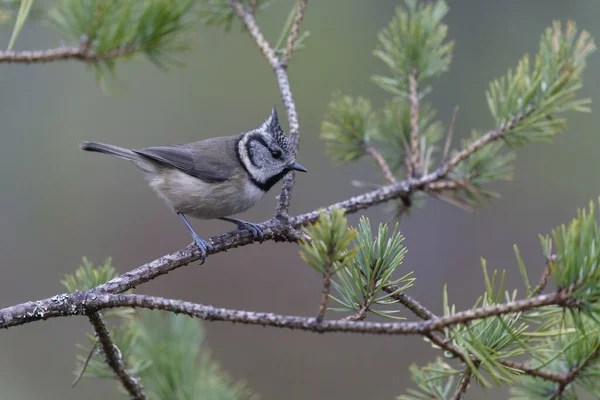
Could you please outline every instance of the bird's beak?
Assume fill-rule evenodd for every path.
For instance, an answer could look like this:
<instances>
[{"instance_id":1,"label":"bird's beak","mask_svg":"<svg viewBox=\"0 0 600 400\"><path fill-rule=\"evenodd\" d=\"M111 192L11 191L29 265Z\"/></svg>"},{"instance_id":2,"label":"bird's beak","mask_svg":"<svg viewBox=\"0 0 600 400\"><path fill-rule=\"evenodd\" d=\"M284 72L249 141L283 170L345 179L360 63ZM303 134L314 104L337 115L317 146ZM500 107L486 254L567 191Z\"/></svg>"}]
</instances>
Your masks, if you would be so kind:
<instances>
[{"instance_id":1,"label":"bird's beak","mask_svg":"<svg viewBox=\"0 0 600 400\"><path fill-rule=\"evenodd\" d=\"M300 163L295 162L291 167L291 169L298 171L304 172L308 172L306 168L299 164Z\"/></svg>"}]
</instances>

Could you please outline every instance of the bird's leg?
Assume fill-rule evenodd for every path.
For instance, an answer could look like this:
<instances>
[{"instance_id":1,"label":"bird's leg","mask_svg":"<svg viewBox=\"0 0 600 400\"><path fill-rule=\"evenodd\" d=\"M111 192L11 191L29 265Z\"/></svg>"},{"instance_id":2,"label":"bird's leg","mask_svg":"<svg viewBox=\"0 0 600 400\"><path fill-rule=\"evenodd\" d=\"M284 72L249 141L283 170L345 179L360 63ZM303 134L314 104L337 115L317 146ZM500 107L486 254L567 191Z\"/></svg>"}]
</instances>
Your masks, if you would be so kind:
<instances>
[{"instance_id":1,"label":"bird's leg","mask_svg":"<svg viewBox=\"0 0 600 400\"><path fill-rule=\"evenodd\" d=\"M226 217L222 217L218 219L225 221L236 224L239 231L245 229L252 233L254 239L258 239L262 241L264 237L264 234L259 224L249 222L234 218Z\"/></svg>"},{"instance_id":2,"label":"bird's leg","mask_svg":"<svg viewBox=\"0 0 600 400\"><path fill-rule=\"evenodd\" d=\"M201 266L205 262L207 250L211 250L214 248L208 242L203 239L196 233L187 220L183 213L177 213L181 218L187 227L191 234L195 243L199 249L201 253Z\"/></svg>"}]
</instances>

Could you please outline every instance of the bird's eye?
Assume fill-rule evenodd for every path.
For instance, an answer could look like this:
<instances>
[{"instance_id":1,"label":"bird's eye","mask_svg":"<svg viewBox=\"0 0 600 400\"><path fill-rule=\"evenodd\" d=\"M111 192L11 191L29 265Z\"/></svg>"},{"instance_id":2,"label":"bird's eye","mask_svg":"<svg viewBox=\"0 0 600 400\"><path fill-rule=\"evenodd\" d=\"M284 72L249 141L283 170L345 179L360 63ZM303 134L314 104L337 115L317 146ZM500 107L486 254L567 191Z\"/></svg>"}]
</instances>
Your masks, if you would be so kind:
<instances>
[{"instance_id":1,"label":"bird's eye","mask_svg":"<svg viewBox=\"0 0 600 400\"><path fill-rule=\"evenodd\" d=\"M273 158L278 159L280 159L282 156L282 152L280 150L276 149L277 150L273 150L272 153Z\"/></svg>"}]
</instances>

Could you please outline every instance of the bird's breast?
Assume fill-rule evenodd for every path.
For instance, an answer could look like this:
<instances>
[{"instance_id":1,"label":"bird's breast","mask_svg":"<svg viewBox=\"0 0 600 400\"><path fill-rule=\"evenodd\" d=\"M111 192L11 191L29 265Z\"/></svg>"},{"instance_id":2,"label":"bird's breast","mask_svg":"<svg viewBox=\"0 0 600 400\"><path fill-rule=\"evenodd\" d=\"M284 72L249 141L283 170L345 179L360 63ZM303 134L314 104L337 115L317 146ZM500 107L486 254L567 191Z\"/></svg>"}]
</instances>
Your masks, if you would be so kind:
<instances>
[{"instance_id":1,"label":"bird's breast","mask_svg":"<svg viewBox=\"0 0 600 400\"><path fill-rule=\"evenodd\" d=\"M240 171L224 182L209 183L174 169L168 169L150 179L150 185L165 201L173 211L183 213L192 217L203 219L214 219L232 215L243 212L251 208L264 197L265 192L254 185L247 177L244 171Z\"/></svg>"}]
</instances>

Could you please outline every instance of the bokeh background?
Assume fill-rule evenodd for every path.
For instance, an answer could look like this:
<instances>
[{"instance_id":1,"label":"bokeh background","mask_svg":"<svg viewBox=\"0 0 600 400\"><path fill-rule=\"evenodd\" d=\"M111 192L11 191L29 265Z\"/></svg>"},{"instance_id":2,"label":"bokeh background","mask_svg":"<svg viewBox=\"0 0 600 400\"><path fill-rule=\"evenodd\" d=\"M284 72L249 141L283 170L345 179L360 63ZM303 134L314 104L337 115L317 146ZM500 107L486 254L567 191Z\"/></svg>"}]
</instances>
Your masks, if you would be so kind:
<instances>
[{"instance_id":1,"label":"bokeh background","mask_svg":"<svg viewBox=\"0 0 600 400\"><path fill-rule=\"evenodd\" d=\"M194 50L186 54L187 68L160 72L144 59L118 64L119 89L106 97L94 81L94 75L77 61L40 65L1 65L0 72L0 307L62 293L61 278L79 265L82 255L97 263L110 255L120 273L189 244L188 232L146 185L139 172L127 162L78 150L80 140L97 140L132 148L184 142L249 130L267 117L273 103L278 106L282 122L287 125L275 80L265 60L239 26L230 33L198 26ZM600 195L598 113L570 115L568 132L550 145L534 145L519 149L514 182L495 185L502 198L472 215L432 198L400 223L409 250L402 271L414 270L418 281L410 293L438 314L441 310L443 285L447 284L451 302L462 308L470 307L484 289L479 258L487 258L489 268L508 269L508 287L522 288L512 246L518 244L532 276L538 276L544 266L537 235L571 219L578 208ZM242 378L265 399L392 399L411 385L408 365L433 360L436 353L420 338L308 333L220 323L205 324L211 352L235 378ZM377 171L368 161L346 166L331 166L319 137L320 125L333 91L369 97L379 107L388 96L368 80L371 74L386 72L384 65L372 55L377 32L388 23L399 0L333 0L311 2L302 28L311 32L306 49L294 55L289 71L301 125L301 146L298 159L311 172L298 176L291 212L306 212L362 192L351 181L383 182ZM483 96L490 80L505 73L524 52L535 53L541 32L555 19L571 19L600 39L600 2L593 0L468 0L449 0L449 36L456 41L452 67L436 84L429 98L439 110L439 119L449 122L453 106L459 105L455 144L473 129L490 129L493 122ZM305 315L315 314L321 288L320 278L299 259L295 245L266 243L211 256L204 266L190 265L139 288L137 292L177 298L224 307ZM119 397L113 382L85 380L71 389L76 345L90 328L85 318L68 318L36 323L0 332L0 399L103 399ZM28 22L16 45L17 49L41 49L57 46L60 38L43 26ZM274 42L292 1L281 0L258 17L265 34ZM600 63L594 54L585 75L582 96L600 99ZM271 217L279 186L243 217L256 222ZM196 221L192 223L205 238L232 228L227 223ZM467 398L506 399L505 390L473 391ZM372 222L390 221L391 214L382 206L366 211ZM0 30L0 43L8 43L11 27Z\"/></svg>"}]
</instances>

